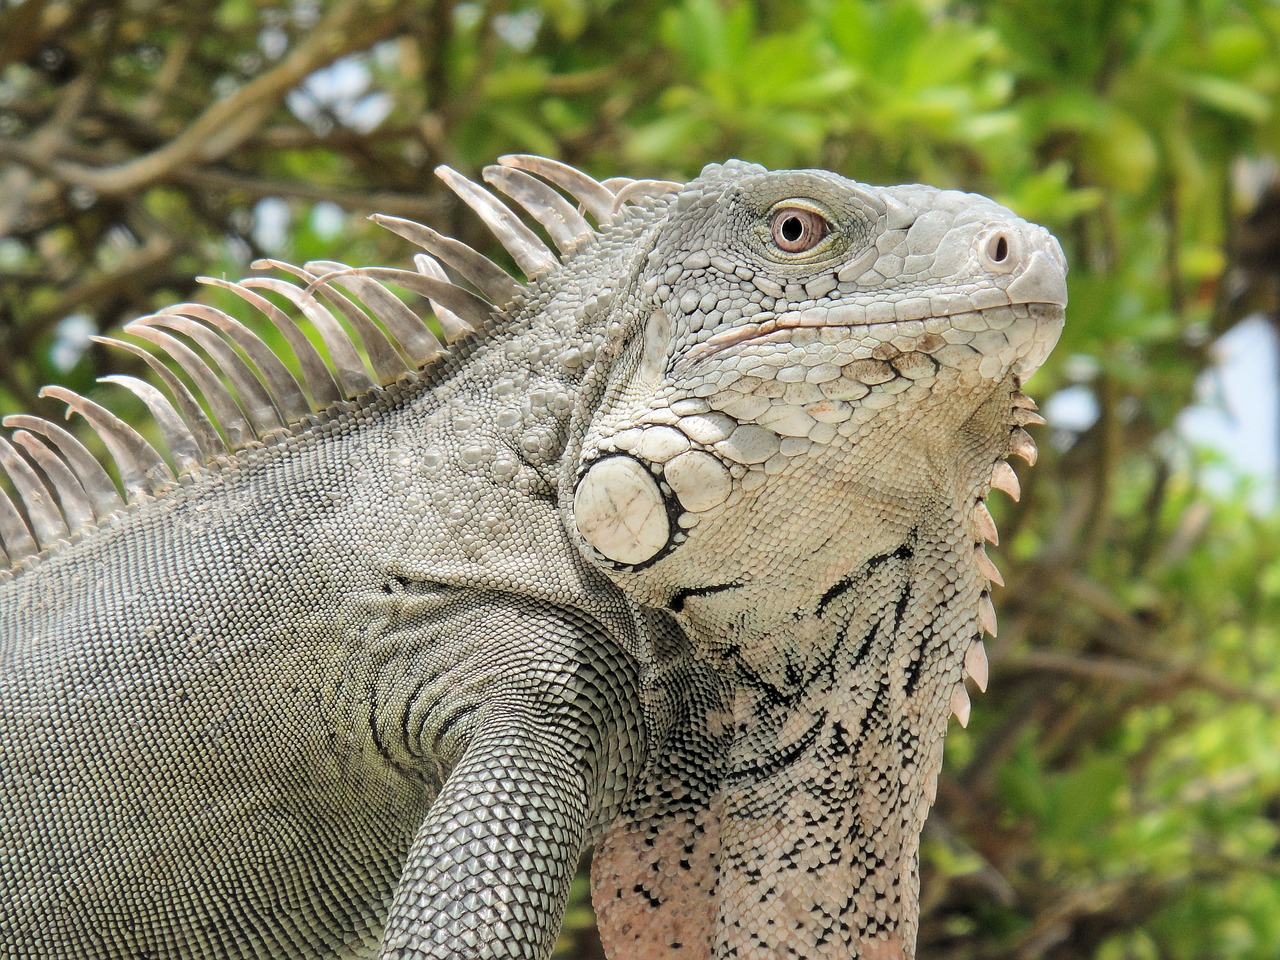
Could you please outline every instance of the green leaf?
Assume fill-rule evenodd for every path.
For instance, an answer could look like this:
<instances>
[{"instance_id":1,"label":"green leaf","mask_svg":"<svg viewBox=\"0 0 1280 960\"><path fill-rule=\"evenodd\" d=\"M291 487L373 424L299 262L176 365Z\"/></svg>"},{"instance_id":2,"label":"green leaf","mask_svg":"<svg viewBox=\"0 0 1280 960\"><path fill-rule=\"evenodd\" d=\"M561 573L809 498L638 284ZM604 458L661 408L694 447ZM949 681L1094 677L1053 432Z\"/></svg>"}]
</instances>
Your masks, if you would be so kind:
<instances>
[{"instance_id":1,"label":"green leaf","mask_svg":"<svg viewBox=\"0 0 1280 960\"><path fill-rule=\"evenodd\" d=\"M1180 86L1196 100L1205 105L1228 115L1255 122L1263 122L1271 117L1274 109L1274 99L1243 84L1223 77L1207 75L1185 75L1180 78Z\"/></svg>"}]
</instances>

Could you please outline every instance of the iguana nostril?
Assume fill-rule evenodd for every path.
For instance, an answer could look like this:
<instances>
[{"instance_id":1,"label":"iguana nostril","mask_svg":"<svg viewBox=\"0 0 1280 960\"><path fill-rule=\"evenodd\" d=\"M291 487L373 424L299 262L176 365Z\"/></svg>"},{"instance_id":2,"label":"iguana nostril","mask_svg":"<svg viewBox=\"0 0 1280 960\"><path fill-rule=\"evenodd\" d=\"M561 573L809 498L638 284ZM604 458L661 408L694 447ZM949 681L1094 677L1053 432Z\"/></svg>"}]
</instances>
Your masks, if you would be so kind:
<instances>
[{"instance_id":1,"label":"iguana nostril","mask_svg":"<svg viewBox=\"0 0 1280 960\"><path fill-rule=\"evenodd\" d=\"M978 258L988 271L1003 274L1013 272L1019 265L1026 253L1026 244L1024 239L1008 229L996 228L977 239Z\"/></svg>"}]
</instances>

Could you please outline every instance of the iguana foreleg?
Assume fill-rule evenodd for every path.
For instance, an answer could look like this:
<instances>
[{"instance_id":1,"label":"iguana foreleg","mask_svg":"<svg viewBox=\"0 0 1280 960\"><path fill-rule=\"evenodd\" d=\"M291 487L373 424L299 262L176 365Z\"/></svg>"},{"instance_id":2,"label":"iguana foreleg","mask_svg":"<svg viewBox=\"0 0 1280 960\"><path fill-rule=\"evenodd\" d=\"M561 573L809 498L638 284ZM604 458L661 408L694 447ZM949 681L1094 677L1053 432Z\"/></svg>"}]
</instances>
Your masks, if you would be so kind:
<instances>
[{"instance_id":1,"label":"iguana foreleg","mask_svg":"<svg viewBox=\"0 0 1280 960\"><path fill-rule=\"evenodd\" d=\"M381 956L398 960L458 958L545 958L554 946L581 851L592 829L613 818L643 758L635 665L597 625L572 611L548 611L527 603L502 601L489 607L487 617L466 616L475 634L454 641L478 653L475 670L491 681L482 696L445 698L452 705L467 699L477 708L459 720L429 718L416 742L448 740L452 722L467 723L474 731L436 798L409 852L384 931ZM471 677L455 673L450 682L460 690L473 685Z\"/></svg>"},{"instance_id":2,"label":"iguana foreleg","mask_svg":"<svg viewBox=\"0 0 1280 960\"><path fill-rule=\"evenodd\" d=\"M437 799L410 852L391 910L382 950L382 957L409 958L509 957L538 958L548 955L557 935L593 805L569 729L546 721L536 710L500 703L493 707L503 717L477 738Z\"/></svg>"}]
</instances>

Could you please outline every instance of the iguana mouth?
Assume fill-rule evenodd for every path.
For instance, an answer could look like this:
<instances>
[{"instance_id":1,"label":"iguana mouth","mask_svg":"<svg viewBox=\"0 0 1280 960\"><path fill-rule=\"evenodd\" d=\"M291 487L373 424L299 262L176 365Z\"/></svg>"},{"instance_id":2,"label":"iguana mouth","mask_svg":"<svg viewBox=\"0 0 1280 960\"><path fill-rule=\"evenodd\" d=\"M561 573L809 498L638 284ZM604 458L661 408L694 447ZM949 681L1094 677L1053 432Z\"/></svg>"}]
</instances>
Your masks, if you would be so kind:
<instances>
[{"instance_id":1,"label":"iguana mouth","mask_svg":"<svg viewBox=\"0 0 1280 960\"><path fill-rule=\"evenodd\" d=\"M696 362L737 344L767 337L779 331L800 328L875 326L909 322L987 315L1000 311L1023 309L1036 320L1059 319L1065 316L1067 293L1064 263L1060 254L1045 248L1032 251L1009 281L1004 286L991 284L966 295L905 296L897 300L881 300L870 303L842 303L785 312L755 323L749 323L715 335L688 351L688 360Z\"/></svg>"},{"instance_id":2,"label":"iguana mouth","mask_svg":"<svg viewBox=\"0 0 1280 960\"><path fill-rule=\"evenodd\" d=\"M839 306L828 310L811 309L780 314L759 322L749 323L714 335L688 351L687 361L697 363L734 346L748 342L785 339L788 332L799 329L828 329L891 325L905 322L989 316L1004 311L1012 311L1015 316L1032 318L1038 321L1062 321L1065 317L1065 303L1041 301L1028 303L998 304L989 307L915 316L892 317L885 319L869 319L870 309L858 305L859 318L845 320L839 315L843 312Z\"/></svg>"}]
</instances>

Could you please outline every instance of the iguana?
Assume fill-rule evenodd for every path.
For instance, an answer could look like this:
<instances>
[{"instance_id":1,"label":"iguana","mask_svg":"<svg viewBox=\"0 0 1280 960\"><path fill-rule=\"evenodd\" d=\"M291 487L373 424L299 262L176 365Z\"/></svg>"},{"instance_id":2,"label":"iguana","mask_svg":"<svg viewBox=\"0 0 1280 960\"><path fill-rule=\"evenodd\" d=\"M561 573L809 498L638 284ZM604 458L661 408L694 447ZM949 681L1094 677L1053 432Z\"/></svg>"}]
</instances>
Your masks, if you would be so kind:
<instances>
[{"instance_id":1,"label":"iguana","mask_svg":"<svg viewBox=\"0 0 1280 960\"><path fill-rule=\"evenodd\" d=\"M541 226L529 226L493 193L445 168L440 175L484 219L528 279L523 284L466 245L408 220L379 219L422 249L414 270L273 264L297 279L212 280L266 316L295 353L294 374L249 328L209 305L183 304L130 323L123 346L151 366L168 392L129 376L106 377L145 400L168 447L167 457L101 405L61 388L45 388L89 421L114 460L121 489L70 432L38 417L9 416L0 456L13 495L0 498L0 918L0 958L547 957L553 946L581 851L594 843L593 898L610 958L914 957L918 837L934 795L948 715L969 716L964 675L986 688L982 631L996 632L988 583L1000 580L982 545L997 538L984 498L992 486L1018 493L1007 455L1035 456L1025 425L1041 421L1019 387L1057 341L1066 302L1064 257L1051 235L981 196L917 186L872 187L823 171L770 172L738 160L707 167L689 183L593 179L559 162L519 155L485 170L485 178ZM405 296L429 300L449 343L443 346ZM325 344L319 350L293 321L300 312Z\"/></svg>"}]
</instances>

